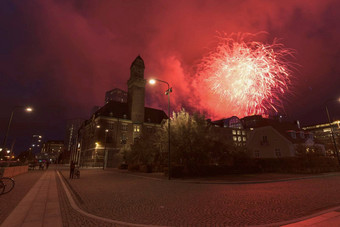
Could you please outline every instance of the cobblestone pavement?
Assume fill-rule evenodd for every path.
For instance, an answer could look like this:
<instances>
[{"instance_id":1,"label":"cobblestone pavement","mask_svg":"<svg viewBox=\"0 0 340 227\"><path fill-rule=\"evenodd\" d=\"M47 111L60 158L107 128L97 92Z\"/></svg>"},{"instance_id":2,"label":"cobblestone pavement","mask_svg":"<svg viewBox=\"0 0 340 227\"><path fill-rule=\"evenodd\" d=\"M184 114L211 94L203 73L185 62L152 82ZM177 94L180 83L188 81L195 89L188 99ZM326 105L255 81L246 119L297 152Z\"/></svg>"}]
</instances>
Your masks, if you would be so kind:
<instances>
[{"instance_id":1,"label":"cobblestone pavement","mask_svg":"<svg viewBox=\"0 0 340 227\"><path fill-rule=\"evenodd\" d=\"M333 176L293 181L259 184L236 185L216 184L197 184L174 181L156 180L121 173L113 171L93 170L81 170L81 179L68 180L76 196L78 205L84 210L95 215L125 222L143 224L181 226L237 226L266 224L285 221L312 214L319 211L336 206L340 204L340 176ZM61 196L63 215L65 226L76 226L72 224L87 225L114 226L89 219L84 222L84 217L72 211L65 200L65 196ZM68 176L68 171L62 171L64 177Z\"/></svg>"},{"instance_id":2,"label":"cobblestone pavement","mask_svg":"<svg viewBox=\"0 0 340 227\"><path fill-rule=\"evenodd\" d=\"M119 225L112 224L93 219L80 214L72 208L69 202L64 190L58 177L56 177L58 183L57 184L60 206L62 216L63 224L64 227L82 226L93 227L101 226L102 227L119 227Z\"/></svg>"},{"instance_id":3,"label":"cobblestone pavement","mask_svg":"<svg viewBox=\"0 0 340 227\"><path fill-rule=\"evenodd\" d=\"M0 196L0 225L12 211L18 204L21 200L37 181L41 176L43 172L44 171L35 170L34 171L30 171L27 173L23 174L13 177L15 180L15 185L14 189L10 192L6 194Z\"/></svg>"}]
</instances>

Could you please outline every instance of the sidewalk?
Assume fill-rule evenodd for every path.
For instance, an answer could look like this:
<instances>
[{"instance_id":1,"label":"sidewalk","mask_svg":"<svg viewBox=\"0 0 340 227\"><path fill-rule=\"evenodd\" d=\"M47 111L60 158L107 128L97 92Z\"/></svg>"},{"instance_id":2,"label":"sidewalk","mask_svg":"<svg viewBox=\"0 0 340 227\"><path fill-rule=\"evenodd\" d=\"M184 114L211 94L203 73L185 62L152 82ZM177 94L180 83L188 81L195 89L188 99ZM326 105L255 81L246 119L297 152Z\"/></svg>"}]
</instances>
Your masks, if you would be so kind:
<instances>
[{"instance_id":1,"label":"sidewalk","mask_svg":"<svg viewBox=\"0 0 340 227\"><path fill-rule=\"evenodd\" d=\"M62 227L62 221L56 182L56 173L54 169L51 169L46 171L12 212L0 226L7 227L9 226L14 227L24 226L22 227L44 226Z\"/></svg>"},{"instance_id":2,"label":"sidewalk","mask_svg":"<svg viewBox=\"0 0 340 227\"><path fill-rule=\"evenodd\" d=\"M325 227L340 226L340 212L336 211L333 211L305 220L283 226L288 227L299 227L304 226L321 227Z\"/></svg>"},{"instance_id":3,"label":"sidewalk","mask_svg":"<svg viewBox=\"0 0 340 227\"><path fill-rule=\"evenodd\" d=\"M61 206L59 203L59 197L57 189L57 183L56 179L57 173L53 168L45 172L17 206L10 214L2 224L1 227L11 226L16 227L22 226L26 227L41 226L52 226L58 227L63 226L61 210ZM293 220L269 224L262 226L286 226L290 227L307 226L321 227L324 226L340 226L340 207L329 209L318 213ZM129 224L115 220L107 219L85 212L77 206L73 210L80 215L100 220L106 223L112 223L124 225ZM68 195L70 192L62 182L63 188ZM67 222L69 226L73 226L72 223ZM135 224L134 225L139 226L139 224Z\"/></svg>"}]
</instances>

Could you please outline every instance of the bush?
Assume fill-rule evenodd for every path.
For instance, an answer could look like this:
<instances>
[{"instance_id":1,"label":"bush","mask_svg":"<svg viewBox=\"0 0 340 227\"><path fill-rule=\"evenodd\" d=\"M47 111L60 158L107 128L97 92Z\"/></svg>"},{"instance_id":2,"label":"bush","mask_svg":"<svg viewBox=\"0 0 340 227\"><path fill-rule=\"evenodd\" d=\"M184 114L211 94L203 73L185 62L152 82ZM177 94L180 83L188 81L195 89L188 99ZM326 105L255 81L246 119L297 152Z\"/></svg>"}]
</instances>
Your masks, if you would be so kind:
<instances>
[{"instance_id":1,"label":"bush","mask_svg":"<svg viewBox=\"0 0 340 227\"><path fill-rule=\"evenodd\" d=\"M120 164L118 167L118 169L128 169L128 164Z\"/></svg>"},{"instance_id":2,"label":"bush","mask_svg":"<svg viewBox=\"0 0 340 227\"><path fill-rule=\"evenodd\" d=\"M129 164L128 166L128 170L131 171L139 171L140 170L140 166L137 164Z\"/></svg>"}]
</instances>

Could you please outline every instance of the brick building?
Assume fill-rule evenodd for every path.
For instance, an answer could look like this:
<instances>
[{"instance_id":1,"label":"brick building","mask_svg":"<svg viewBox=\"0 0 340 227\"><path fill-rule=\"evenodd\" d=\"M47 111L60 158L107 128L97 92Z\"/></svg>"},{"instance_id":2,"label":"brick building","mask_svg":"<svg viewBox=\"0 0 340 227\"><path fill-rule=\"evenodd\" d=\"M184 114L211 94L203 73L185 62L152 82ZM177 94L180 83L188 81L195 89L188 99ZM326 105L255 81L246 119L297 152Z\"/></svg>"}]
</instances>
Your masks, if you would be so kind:
<instances>
[{"instance_id":1,"label":"brick building","mask_svg":"<svg viewBox=\"0 0 340 227\"><path fill-rule=\"evenodd\" d=\"M93 114L90 119L84 121L79 130L77 150L72 153L72 159L82 166L92 166L103 167L101 166L113 167L117 166L121 160L116 157L121 148L132 144L136 138L140 137L142 133L151 134L156 132L163 120L168 118L165 113L161 110L145 107L145 87L146 81L144 78L144 61L139 55L133 62L130 68L130 77L127 83L128 87L127 98L126 102L119 100L110 100L102 107Z\"/></svg>"}]
</instances>

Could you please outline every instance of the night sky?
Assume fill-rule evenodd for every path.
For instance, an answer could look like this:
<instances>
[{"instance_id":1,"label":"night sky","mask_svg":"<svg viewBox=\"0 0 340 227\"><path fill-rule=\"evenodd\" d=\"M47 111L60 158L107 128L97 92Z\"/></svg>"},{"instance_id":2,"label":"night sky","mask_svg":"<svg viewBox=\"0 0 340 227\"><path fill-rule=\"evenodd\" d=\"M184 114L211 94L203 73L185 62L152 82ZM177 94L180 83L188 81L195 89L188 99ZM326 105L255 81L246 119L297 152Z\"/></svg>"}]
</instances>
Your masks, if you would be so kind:
<instances>
[{"instance_id":1,"label":"night sky","mask_svg":"<svg viewBox=\"0 0 340 227\"><path fill-rule=\"evenodd\" d=\"M10 145L16 139L15 149L16 153L28 148L33 134L42 134L46 140L63 140L67 119L78 118L88 119L93 106L100 106L104 104L105 91L118 87L125 90L131 63L139 55L143 58L146 66L145 78L155 77L168 81L174 89L171 98L172 106L177 110L183 107L191 111L209 112L199 99L205 99L201 92L195 90L192 83L195 69L198 63L216 44L216 35L223 33L250 33L267 32L264 42L272 43L275 37L288 48L295 49L294 68L289 89L284 98L285 111L290 119L299 120L304 125L327 122L323 102L340 96L340 41L340 0L317 0L285 1L235 0L205 1L201 0L171 1L135 1L127 0L97 1L91 0L68 1L39 0L23 1L1 0L0 5L0 87L1 110L0 115L0 137L2 142L12 107L20 105L30 105L34 107L34 112L29 114L19 111L15 112L7 144ZM146 106L167 110L166 97L163 93L166 87L146 85ZM329 102L330 112L334 120L340 118L340 103ZM231 117L234 113L229 110L224 117Z\"/></svg>"}]
</instances>

